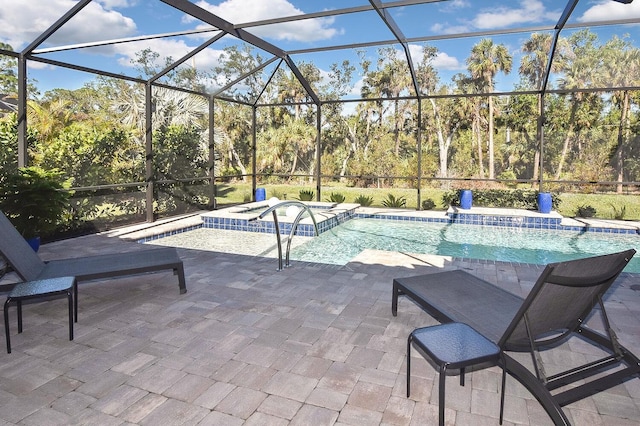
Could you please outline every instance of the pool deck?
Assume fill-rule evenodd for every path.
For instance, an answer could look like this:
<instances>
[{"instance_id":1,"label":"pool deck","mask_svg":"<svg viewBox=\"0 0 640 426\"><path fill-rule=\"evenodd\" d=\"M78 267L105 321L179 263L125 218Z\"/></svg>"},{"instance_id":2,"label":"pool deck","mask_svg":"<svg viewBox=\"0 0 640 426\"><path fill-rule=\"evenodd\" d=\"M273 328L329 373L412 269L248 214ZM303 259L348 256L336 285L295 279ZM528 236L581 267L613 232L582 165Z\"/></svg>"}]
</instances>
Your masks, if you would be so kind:
<instances>
[{"instance_id":1,"label":"pool deck","mask_svg":"<svg viewBox=\"0 0 640 426\"><path fill-rule=\"evenodd\" d=\"M65 299L24 306L24 333L16 334L15 307L10 312L13 354L0 349L0 424L201 425L413 425L436 424L438 411L436 370L413 350L411 399L405 398L406 338L414 328L437 323L408 299L400 299L398 317L391 316L392 278L462 268L515 293L525 295L541 271L542 266L482 261L382 251L365 251L346 266L293 262L293 267L277 272L275 259L198 250L177 249L185 264L188 293L179 295L176 276L164 273L81 284L79 291L79 317L73 342L68 340ZM457 376L447 378L447 425L498 425L500 371L496 367L468 373L465 387L459 387ZM564 408L575 425L636 425L640 423L640 379L635 379ZM620 342L635 353L640 355L640 275L623 273L604 301ZM43 245L40 254L44 259L146 249L128 240L136 233L152 232L140 226ZM506 388L505 425L548 425L553 424L535 399L510 376ZM543 356L546 366L562 365L590 358L590 351L578 338ZM165 223L167 229L197 221L192 217ZM16 280L14 274L7 274L0 285Z\"/></svg>"}]
</instances>

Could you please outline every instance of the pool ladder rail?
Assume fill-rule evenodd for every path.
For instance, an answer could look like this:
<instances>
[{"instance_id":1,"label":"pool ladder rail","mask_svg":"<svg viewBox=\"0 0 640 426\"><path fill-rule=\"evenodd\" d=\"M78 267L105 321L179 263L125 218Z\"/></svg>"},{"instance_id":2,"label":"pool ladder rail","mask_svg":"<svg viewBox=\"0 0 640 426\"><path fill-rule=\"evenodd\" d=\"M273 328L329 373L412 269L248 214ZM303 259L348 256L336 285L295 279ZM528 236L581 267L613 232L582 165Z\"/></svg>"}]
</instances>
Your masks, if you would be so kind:
<instances>
[{"instance_id":1,"label":"pool ladder rail","mask_svg":"<svg viewBox=\"0 0 640 426\"><path fill-rule=\"evenodd\" d=\"M291 242L300 221L305 212L308 212L313 223L316 237L319 233L317 223L312 211L309 206L299 201L283 201L270 207L253 220L262 219L272 212L278 248L278 271L283 270L282 245L280 233L280 229L276 210L283 207L294 206L301 207L301 209L292 223L286 249L286 258L285 267L290 267L290 254Z\"/></svg>"}]
</instances>

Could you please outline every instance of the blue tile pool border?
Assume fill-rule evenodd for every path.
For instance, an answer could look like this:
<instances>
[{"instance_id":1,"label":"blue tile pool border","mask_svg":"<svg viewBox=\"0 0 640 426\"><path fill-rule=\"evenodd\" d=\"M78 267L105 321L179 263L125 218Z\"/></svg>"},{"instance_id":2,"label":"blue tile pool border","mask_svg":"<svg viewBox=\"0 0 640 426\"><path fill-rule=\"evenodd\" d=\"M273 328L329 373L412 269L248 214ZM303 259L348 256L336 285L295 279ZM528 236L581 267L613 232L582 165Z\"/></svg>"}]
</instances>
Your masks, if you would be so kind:
<instances>
[{"instance_id":1,"label":"blue tile pool border","mask_svg":"<svg viewBox=\"0 0 640 426\"><path fill-rule=\"evenodd\" d=\"M202 228L203 227L202 223L197 225L194 225L182 228L175 229L168 231L148 236L136 240L137 243L145 243L153 241L174 235Z\"/></svg>"},{"instance_id":2,"label":"blue tile pool border","mask_svg":"<svg viewBox=\"0 0 640 426\"><path fill-rule=\"evenodd\" d=\"M634 228L597 227L584 224L584 226L562 225L562 218L556 217L491 215L470 213L451 213L444 217L430 217L398 214L362 213L357 213L353 210L346 210L317 222L319 234L325 232L340 224L352 219L362 218L381 220L407 221L412 222L451 224L461 224L494 227L507 227L533 229L567 231L580 233L589 232L608 234L635 235L640 234L640 229ZM144 243L197 229L204 228L275 234L275 224L271 221L262 221L228 217L218 217L202 216L203 223L187 227L164 232L138 239L137 242ZM299 224L295 235L311 237L315 235L313 224ZM280 222L280 233L284 235L290 235L292 223Z\"/></svg>"},{"instance_id":3,"label":"blue tile pool border","mask_svg":"<svg viewBox=\"0 0 640 426\"><path fill-rule=\"evenodd\" d=\"M275 234L275 225L273 221L269 220L263 220L247 219L235 217L226 217L202 216L204 228L231 230L250 232L267 233ZM355 214L355 208L346 210L335 212L329 217L324 217L321 215L316 215L316 219L319 233L323 233L340 224L352 218ZM315 235L315 230L312 223L299 223L295 235L311 237ZM279 222L279 226L280 234L289 235L291 231L292 223L288 222Z\"/></svg>"},{"instance_id":4,"label":"blue tile pool border","mask_svg":"<svg viewBox=\"0 0 640 426\"><path fill-rule=\"evenodd\" d=\"M562 225L562 218L558 217L522 216L494 215L467 213L452 213L447 215L447 217L428 217L409 215L356 213L353 218L362 218L430 223L455 224L459 224L494 227L507 227L533 229L566 231L579 232L590 232L612 234L635 235L640 233L640 229L636 228L596 227L586 224L582 226L566 225Z\"/></svg>"}]
</instances>

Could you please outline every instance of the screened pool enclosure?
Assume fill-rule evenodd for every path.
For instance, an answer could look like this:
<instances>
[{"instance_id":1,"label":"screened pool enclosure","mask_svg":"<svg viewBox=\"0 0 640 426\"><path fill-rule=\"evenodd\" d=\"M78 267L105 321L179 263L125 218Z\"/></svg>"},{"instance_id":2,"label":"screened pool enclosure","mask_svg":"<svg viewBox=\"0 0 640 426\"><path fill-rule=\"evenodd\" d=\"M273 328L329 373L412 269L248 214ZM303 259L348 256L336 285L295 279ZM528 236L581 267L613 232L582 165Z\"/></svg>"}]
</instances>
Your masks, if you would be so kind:
<instances>
[{"instance_id":1,"label":"screened pool enclosure","mask_svg":"<svg viewBox=\"0 0 640 426\"><path fill-rule=\"evenodd\" d=\"M425 191L432 189L530 188L537 191L598 192L634 196L640 184L640 5L638 1L536 0L515 2L407 0L276 1L272 2L158 0L143 2L144 19L133 15L134 6L108 6L108 2L86 0L63 2L8 0L1 7L16 27L31 28L28 39L3 36L0 55L11 84L2 88L15 101L16 111L1 115L10 130L2 142L4 169L33 165L58 169L71 180L78 214L144 219L252 200L257 187L267 188L267 194L297 199L300 187L322 201L343 189L412 194L408 207L421 209ZM126 26L121 38L106 38L104 28Z\"/></svg>"}]
</instances>

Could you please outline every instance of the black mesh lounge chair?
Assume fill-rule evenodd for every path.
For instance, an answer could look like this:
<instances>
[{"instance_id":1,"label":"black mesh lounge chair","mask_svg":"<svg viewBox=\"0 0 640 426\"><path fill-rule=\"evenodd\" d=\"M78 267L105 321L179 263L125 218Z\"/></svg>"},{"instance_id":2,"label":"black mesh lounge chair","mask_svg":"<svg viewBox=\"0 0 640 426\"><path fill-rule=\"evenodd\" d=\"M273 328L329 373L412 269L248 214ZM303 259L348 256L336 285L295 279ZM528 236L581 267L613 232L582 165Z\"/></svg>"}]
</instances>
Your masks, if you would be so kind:
<instances>
[{"instance_id":1,"label":"black mesh lounge chair","mask_svg":"<svg viewBox=\"0 0 640 426\"><path fill-rule=\"evenodd\" d=\"M4 214L0 211L0 252L11 266L23 280L29 281L68 276L75 276L78 282L92 280L112 278L161 271L172 270L178 276L180 293L186 293L186 288L183 263L179 257L175 248L162 248L123 253L110 254L55 260L43 262L14 227Z\"/></svg>"},{"instance_id":2,"label":"black mesh lounge chair","mask_svg":"<svg viewBox=\"0 0 640 426\"><path fill-rule=\"evenodd\" d=\"M633 249L624 252L551 264L545 268L525 300L517 296L461 270L395 279L393 283L392 314L397 315L398 295L406 295L440 322L458 322L470 325L505 351L531 353L534 372L506 353L502 359L507 372L523 384L538 400L556 425L571 424L561 407L614 386L640 374L640 359L620 345L609 323L603 302L603 296L635 253ZM558 374L546 375L538 351L551 349L575 333L607 353L600 359ZM603 319L604 333L597 332L583 323L595 307Z\"/></svg>"}]
</instances>

